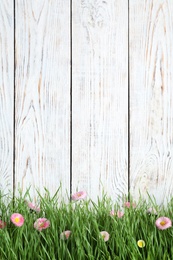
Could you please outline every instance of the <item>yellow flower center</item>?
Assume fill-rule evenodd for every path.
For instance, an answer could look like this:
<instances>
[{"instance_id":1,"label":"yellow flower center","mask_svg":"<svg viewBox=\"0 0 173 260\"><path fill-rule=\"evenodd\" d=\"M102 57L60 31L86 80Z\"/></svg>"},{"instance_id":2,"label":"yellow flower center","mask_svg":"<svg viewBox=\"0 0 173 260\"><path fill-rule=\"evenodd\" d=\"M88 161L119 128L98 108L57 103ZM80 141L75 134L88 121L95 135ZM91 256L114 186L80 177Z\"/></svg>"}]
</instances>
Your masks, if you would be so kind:
<instances>
[{"instance_id":1,"label":"yellow flower center","mask_svg":"<svg viewBox=\"0 0 173 260\"><path fill-rule=\"evenodd\" d=\"M144 240L140 240L136 243L139 245L137 246L141 248L145 247L145 241Z\"/></svg>"},{"instance_id":2,"label":"yellow flower center","mask_svg":"<svg viewBox=\"0 0 173 260\"><path fill-rule=\"evenodd\" d=\"M161 221L160 224L162 226L163 226L167 223L165 221Z\"/></svg>"},{"instance_id":3,"label":"yellow flower center","mask_svg":"<svg viewBox=\"0 0 173 260\"><path fill-rule=\"evenodd\" d=\"M16 223L19 223L20 222L20 218L18 217L16 217L15 220Z\"/></svg>"}]
</instances>

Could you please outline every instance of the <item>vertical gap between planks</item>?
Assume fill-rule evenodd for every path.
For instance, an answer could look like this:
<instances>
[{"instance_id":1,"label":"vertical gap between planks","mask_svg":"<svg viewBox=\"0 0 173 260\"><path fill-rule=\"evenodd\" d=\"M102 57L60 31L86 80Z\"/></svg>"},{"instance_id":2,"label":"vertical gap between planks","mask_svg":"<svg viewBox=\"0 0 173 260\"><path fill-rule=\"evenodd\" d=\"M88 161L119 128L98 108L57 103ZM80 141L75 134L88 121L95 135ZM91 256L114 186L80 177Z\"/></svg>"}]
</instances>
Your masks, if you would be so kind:
<instances>
[{"instance_id":1,"label":"vertical gap between planks","mask_svg":"<svg viewBox=\"0 0 173 260\"><path fill-rule=\"evenodd\" d=\"M13 48L14 53L13 62L13 199L15 195L15 119L16 115L15 104L15 91L16 93L15 84L15 77L16 79L15 70L15 52L16 48L15 39L16 21L15 22L16 17L15 0L13 2L13 23L14 21L13 28L13 46L14 50Z\"/></svg>"},{"instance_id":2,"label":"vertical gap between planks","mask_svg":"<svg viewBox=\"0 0 173 260\"><path fill-rule=\"evenodd\" d=\"M130 169L130 154L131 150L130 147L131 149L130 136L130 18L129 20L130 12L130 0L128 0L128 198L130 199Z\"/></svg>"},{"instance_id":3,"label":"vertical gap between planks","mask_svg":"<svg viewBox=\"0 0 173 260\"><path fill-rule=\"evenodd\" d=\"M70 0L70 197L71 199L72 189L72 0Z\"/></svg>"}]
</instances>

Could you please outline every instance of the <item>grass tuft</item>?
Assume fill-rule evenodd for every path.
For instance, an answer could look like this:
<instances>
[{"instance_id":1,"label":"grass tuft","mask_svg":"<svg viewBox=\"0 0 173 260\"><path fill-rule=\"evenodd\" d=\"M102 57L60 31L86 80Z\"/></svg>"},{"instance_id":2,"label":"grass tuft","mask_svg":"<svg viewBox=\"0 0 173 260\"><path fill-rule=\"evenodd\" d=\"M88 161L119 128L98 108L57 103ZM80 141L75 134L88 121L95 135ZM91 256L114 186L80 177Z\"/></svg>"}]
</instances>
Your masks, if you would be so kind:
<instances>
[{"instance_id":1,"label":"grass tuft","mask_svg":"<svg viewBox=\"0 0 173 260\"><path fill-rule=\"evenodd\" d=\"M172 259L173 251L172 243L173 233L172 227L164 230L160 230L156 227L155 222L159 217L164 216L171 219L173 210L173 200L171 200L167 207L158 207L154 199L149 197L147 201L140 199L137 205L132 203L132 199L129 207L125 206L125 201L114 203L104 194L102 199L98 199L97 203L88 198L83 200L66 202L62 201L59 190L52 198L47 190L44 197L38 192L37 204L39 202L40 212L29 208L27 202L31 200L28 190L23 197L21 192L19 197L11 198L7 195L0 194L0 220L7 224L0 227L0 259L4 260L8 259L13 260L23 260L28 259L41 260L83 260L87 259L94 260L123 260L130 259L139 260L146 259L150 260L155 259L159 260L168 259ZM50 221L50 226L40 231L34 228L34 222L40 218L45 218ZM20 213L24 218L24 223L20 228L11 222L10 218L13 213ZM106 242L99 232L106 231L109 233L109 238ZM140 248L137 244L138 240L144 240L144 247ZM120 217L116 214L119 210L125 214ZM72 231L66 236L61 234L67 230ZM146 212L150 208L155 209L149 213ZM114 215L109 213L114 210Z\"/></svg>"}]
</instances>

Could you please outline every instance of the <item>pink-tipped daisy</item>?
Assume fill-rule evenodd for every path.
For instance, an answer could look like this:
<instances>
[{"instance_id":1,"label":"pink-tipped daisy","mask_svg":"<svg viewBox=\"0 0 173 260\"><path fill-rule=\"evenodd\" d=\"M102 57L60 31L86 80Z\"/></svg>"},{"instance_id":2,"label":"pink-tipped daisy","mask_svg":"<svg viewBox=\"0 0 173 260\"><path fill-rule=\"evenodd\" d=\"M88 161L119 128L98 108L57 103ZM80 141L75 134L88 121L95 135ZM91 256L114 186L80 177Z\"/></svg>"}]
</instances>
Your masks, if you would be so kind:
<instances>
[{"instance_id":1,"label":"pink-tipped daisy","mask_svg":"<svg viewBox=\"0 0 173 260\"><path fill-rule=\"evenodd\" d=\"M24 218L21 214L17 213L13 213L10 218L12 222L15 226L21 227L24 223Z\"/></svg>"},{"instance_id":2,"label":"pink-tipped daisy","mask_svg":"<svg viewBox=\"0 0 173 260\"><path fill-rule=\"evenodd\" d=\"M65 230L67 231L63 231L60 235L60 238L63 240L67 240L71 234L71 231L69 230Z\"/></svg>"},{"instance_id":3,"label":"pink-tipped daisy","mask_svg":"<svg viewBox=\"0 0 173 260\"><path fill-rule=\"evenodd\" d=\"M157 215L157 211L153 208L151 207L147 209L147 213L150 215Z\"/></svg>"},{"instance_id":4,"label":"pink-tipped daisy","mask_svg":"<svg viewBox=\"0 0 173 260\"><path fill-rule=\"evenodd\" d=\"M124 203L124 207L128 208L133 207L131 208L136 208L136 204L134 203L132 203L128 201Z\"/></svg>"},{"instance_id":5,"label":"pink-tipped daisy","mask_svg":"<svg viewBox=\"0 0 173 260\"><path fill-rule=\"evenodd\" d=\"M124 212L120 211L115 212L114 210L111 210L110 213L111 216L117 216L118 218L122 218L124 214Z\"/></svg>"},{"instance_id":6,"label":"pink-tipped daisy","mask_svg":"<svg viewBox=\"0 0 173 260\"><path fill-rule=\"evenodd\" d=\"M113 210L110 211L110 216L115 216L115 211Z\"/></svg>"},{"instance_id":7,"label":"pink-tipped daisy","mask_svg":"<svg viewBox=\"0 0 173 260\"><path fill-rule=\"evenodd\" d=\"M39 218L35 221L34 226L34 228L38 230L38 231L42 231L42 229L47 229L50 225L50 221L45 218Z\"/></svg>"},{"instance_id":8,"label":"pink-tipped daisy","mask_svg":"<svg viewBox=\"0 0 173 260\"><path fill-rule=\"evenodd\" d=\"M6 226L6 222L5 222L1 220L0 221L0 229L2 229Z\"/></svg>"},{"instance_id":9,"label":"pink-tipped daisy","mask_svg":"<svg viewBox=\"0 0 173 260\"><path fill-rule=\"evenodd\" d=\"M105 242L108 241L110 236L108 232L106 231L101 231L100 233Z\"/></svg>"},{"instance_id":10,"label":"pink-tipped daisy","mask_svg":"<svg viewBox=\"0 0 173 260\"><path fill-rule=\"evenodd\" d=\"M37 212L37 213L40 212L40 207L38 207L34 204L31 202L27 202L27 206L28 206L30 210Z\"/></svg>"},{"instance_id":11,"label":"pink-tipped daisy","mask_svg":"<svg viewBox=\"0 0 173 260\"><path fill-rule=\"evenodd\" d=\"M163 217L165 216L158 218L155 223L156 227L161 230L164 230L172 226L172 221L167 217Z\"/></svg>"},{"instance_id":12,"label":"pink-tipped daisy","mask_svg":"<svg viewBox=\"0 0 173 260\"><path fill-rule=\"evenodd\" d=\"M72 196L72 200L76 201L81 200L86 198L87 194L85 191L81 191L74 193Z\"/></svg>"},{"instance_id":13,"label":"pink-tipped daisy","mask_svg":"<svg viewBox=\"0 0 173 260\"><path fill-rule=\"evenodd\" d=\"M117 211L117 216L118 218L122 218L124 216L124 212L120 211Z\"/></svg>"}]
</instances>

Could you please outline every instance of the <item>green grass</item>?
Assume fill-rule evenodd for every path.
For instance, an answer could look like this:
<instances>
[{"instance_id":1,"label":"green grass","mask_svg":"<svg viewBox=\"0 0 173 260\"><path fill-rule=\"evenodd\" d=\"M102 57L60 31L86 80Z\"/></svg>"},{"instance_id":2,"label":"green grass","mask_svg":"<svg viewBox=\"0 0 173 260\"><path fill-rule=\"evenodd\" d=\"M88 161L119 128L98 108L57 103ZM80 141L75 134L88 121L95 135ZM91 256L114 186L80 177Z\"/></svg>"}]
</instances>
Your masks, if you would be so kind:
<instances>
[{"instance_id":1,"label":"green grass","mask_svg":"<svg viewBox=\"0 0 173 260\"><path fill-rule=\"evenodd\" d=\"M0 260L28 260L32 259L37 260L83 260L87 259L96 260L122 260L126 260L130 259L135 260L141 259L156 260L167 260L172 259L173 253L173 248L172 244L173 238L173 231L172 227L165 230L158 230L154 223L159 216L164 216L172 218L173 206L172 200L166 208L162 207L158 208L152 200L146 202L141 199L135 208L123 208L123 202L114 204L106 195L95 203L88 198L84 200L76 202L60 202L59 191L55 196L51 198L47 190L47 194L43 197L38 193L38 200L40 204L41 211L39 213L31 212L26 204L25 200L30 201L29 192L22 196L12 199L7 196L0 195L0 219L6 222L6 227L0 230ZM41 231L36 230L33 226L36 219L41 217L46 217L50 222L50 227ZM25 219L23 227L16 227L10 220L10 216L16 212L22 214ZM116 216L110 216L110 212L113 208L116 212L120 208L124 211L124 215L121 219ZM72 235L66 240L60 239L60 234L66 230L70 230ZM145 213L149 207L153 207L157 208L158 216ZM110 234L109 240L105 242L99 233L104 230ZM145 247L139 248L136 242L140 239L145 240Z\"/></svg>"}]
</instances>

